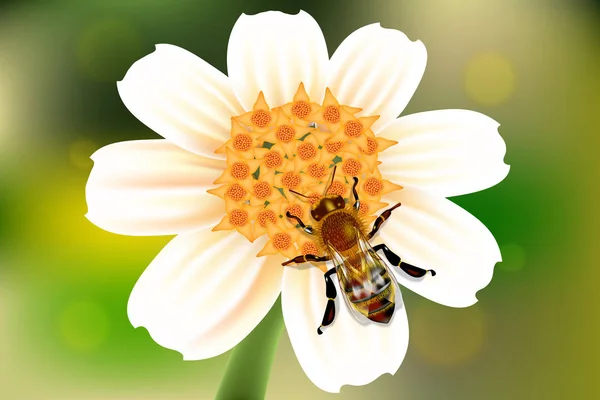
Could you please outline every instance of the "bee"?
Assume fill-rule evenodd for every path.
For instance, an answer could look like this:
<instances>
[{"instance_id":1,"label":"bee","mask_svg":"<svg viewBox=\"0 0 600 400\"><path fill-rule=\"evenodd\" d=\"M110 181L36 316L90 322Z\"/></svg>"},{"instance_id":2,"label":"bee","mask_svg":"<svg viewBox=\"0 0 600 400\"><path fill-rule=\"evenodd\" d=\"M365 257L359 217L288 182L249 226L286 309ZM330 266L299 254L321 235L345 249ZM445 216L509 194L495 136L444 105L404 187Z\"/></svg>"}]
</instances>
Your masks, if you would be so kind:
<instances>
[{"instance_id":1,"label":"bee","mask_svg":"<svg viewBox=\"0 0 600 400\"><path fill-rule=\"evenodd\" d=\"M316 330L320 336L323 332L322 328L328 326L334 321L336 312L335 302L337 291L331 276L336 274L346 305L356 319L362 323L370 321L388 325L394 313L396 302L396 292L399 288L393 272L378 254L380 250L391 265L399 268L411 278L423 278L428 272L433 276L437 275L434 270L426 270L405 262L384 244L370 245L369 240L377 233L381 226L402 203L399 203L381 213L375 221L371 230L367 233L366 225L359 215L360 201L356 189L359 179L355 176L352 191L355 201L351 206L340 195L325 195L311 205L311 216L315 222L314 226L305 224L302 220L288 211L285 215L296 222L298 227L308 234L316 237L321 249L326 249L327 255L308 254L297 256L283 263L283 266L308 262L320 262L333 261L334 267L324 273L326 288L327 303L321 325ZM330 183L327 188L333 183L336 167L334 167ZM294 194L307 198L304 194L290 190Z\"/></svg>"}]
</instances>

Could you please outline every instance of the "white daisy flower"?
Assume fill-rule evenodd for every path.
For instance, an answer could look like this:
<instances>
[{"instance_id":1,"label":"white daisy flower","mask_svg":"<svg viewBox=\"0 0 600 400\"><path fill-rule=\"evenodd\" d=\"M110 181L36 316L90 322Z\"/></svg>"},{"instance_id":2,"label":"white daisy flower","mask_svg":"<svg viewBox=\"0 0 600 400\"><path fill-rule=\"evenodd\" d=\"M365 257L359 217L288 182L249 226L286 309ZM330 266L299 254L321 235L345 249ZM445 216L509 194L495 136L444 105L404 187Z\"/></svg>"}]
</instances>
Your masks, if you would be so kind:
<instances>
[{"instance_id":1,"label":"white daisy flower","mask_svg":"<svg viewBox=\"0 0 600 400\"><path fill-rule=\"evenodd\" d=\"M152 262L135 285L127 306L131 324L146 327L157 344L181 352L186 360L206 359L224 353L238 344L261 321L281 293L285 325L299 362L311 381L324 391L339 392L342 385L365 385L385 373L396 373L408 347L408 323L399 288L395 290L395 311L388 323L359 323L352 315L351 307L338 300L335 321L317 335L328 300L324 271L334 267L328 262L281 266L287 257L327 251L323 240L315 240L285 215L288 211L308 224L320 225L310 215L324 190L341 195L351 207L353 177L359 178L358 195L364 200L356 216L367 234L380 211L401 202L374 237L407 262L435 273L416 279L398 267L390 267L398 283L433 301L452 307L466 307L476 303L476 292L488 285L501 254L491 233L476 218L445 198L479 191L499 183L510 170L504 163L505 145L497 130L499 123L480 113L463 110L429 111L398 118L415 91L424 72L427 56L423 43L410 41L402 32L372 24L359 29L346 38L329 60L325 39L316 21L304 11L291 16L275 11L241 16L233 27L228 46L228 77L186 50L170 45L157 45L156 51L136 62L117 87L126 108L165 139L122 142L106 146L91 156L95 163L87 185L88 219L105 230L125 235L177 235ZM332 186L328 186L333 164L339 167ZM345 295L334 278L338 298Z\"/></svg>"}]
</instances>

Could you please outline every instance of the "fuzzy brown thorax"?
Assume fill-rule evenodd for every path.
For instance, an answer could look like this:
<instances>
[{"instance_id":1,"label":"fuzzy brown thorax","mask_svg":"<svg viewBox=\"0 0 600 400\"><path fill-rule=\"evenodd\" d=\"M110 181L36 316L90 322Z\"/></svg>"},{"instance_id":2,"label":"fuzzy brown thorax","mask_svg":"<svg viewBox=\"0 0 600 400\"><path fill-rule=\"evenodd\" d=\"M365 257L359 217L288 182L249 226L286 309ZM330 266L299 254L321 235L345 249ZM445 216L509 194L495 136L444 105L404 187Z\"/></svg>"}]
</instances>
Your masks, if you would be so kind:
<instances>
[{"instance_id":1,"label":"fuzzy brown thorax","mask_svg":"<svg viewBox=\"0 0 600 400\"><path fill-rule=\"evenodd\" d=\"M340 252L346 252L353 249L357 246L357 241L356 228L363 232L364 230L364 225L356 210L348 204L345 208L328 213L315 227L317 232L317 236L322 240L321 247L326 249L328 244Z\"/></svg>"}]
</instances>

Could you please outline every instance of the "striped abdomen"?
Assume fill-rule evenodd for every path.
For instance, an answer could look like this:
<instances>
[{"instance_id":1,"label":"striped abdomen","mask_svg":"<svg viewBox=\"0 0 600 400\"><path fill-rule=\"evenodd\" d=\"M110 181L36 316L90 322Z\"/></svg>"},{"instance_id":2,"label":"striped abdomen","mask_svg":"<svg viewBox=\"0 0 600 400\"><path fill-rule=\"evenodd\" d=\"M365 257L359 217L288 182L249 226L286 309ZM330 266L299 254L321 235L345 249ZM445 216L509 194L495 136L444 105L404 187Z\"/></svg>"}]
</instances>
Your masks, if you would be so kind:
<instances>
[{"instance_id":1,"label":"striped abdomen","mask_svg":"<svg viewBox=\"0 0 600 400\"><path fill-rule=\"evenodd\" d=\"M380 323L388 323L393 315L395 307L395 283L389 276L387 270L383 267L378 265L371 268L366 276L351 278L348 282L344 282L344 290L351 306L357 311L372 321Z\"/></svg>"}]
</instances>

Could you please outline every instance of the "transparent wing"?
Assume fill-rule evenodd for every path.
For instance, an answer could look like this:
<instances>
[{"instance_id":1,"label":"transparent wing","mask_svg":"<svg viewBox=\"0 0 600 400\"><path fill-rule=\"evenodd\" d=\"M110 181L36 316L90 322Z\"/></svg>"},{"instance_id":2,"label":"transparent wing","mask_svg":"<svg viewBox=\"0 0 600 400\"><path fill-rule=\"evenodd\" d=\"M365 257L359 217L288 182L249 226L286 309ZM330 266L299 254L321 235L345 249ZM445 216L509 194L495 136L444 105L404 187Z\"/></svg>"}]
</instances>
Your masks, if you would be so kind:
<instances>
[{"instance_id":1,"label":"transparent wing","mask_svg":"<svg viewBox=\"0 0 600 400\"><path fill-rule=\"evenodd\" d=\"M382 323L387 323L393 315L396 301L401 301L400 295L396 300L397 283L393 274L373 249L365 237L356 228L357 242L355 251L346 255L329 246L330 256L335 266L343 298L354 317L360 322L365 322L369 320Z\"/></svg>"}]
</instances>

